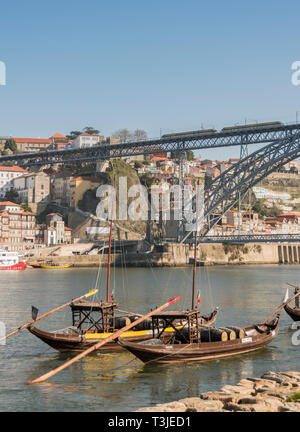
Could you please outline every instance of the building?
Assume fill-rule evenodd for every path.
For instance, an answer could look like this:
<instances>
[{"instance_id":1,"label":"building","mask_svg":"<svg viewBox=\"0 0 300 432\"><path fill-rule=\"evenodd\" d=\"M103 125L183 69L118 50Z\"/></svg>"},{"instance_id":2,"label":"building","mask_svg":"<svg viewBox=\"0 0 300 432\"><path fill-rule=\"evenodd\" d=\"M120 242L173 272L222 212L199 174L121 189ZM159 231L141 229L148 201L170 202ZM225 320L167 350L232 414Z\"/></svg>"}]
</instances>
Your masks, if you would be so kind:
<instances>
[{"instance_id":1,"label":"building","mask_svg":"<svg viewBox=\"0 0 300 432\"><path fill-rule=\"evenodd\" d=\"M28 203L34 213L37 214L43 211L46 207L50 200L50 176L43 172L39 172L37 173L28 173L14 179L13 184L14 188L18 193L22 202Z\"/></svg>"},{"instance_id":2,"label":"building","mask_svg":"<svg viewBox=\"0 0 300 432\"><path fill-rule=\"evenodd\" d=\"M27 152L36 152L43 151L47 150L50 145L53 141L49 138L50 139L34 138L13 138L16 143L17 147L17 151L22 153Z\"/></svg>"},{"instance_id":3,"label":"building","mask_svg":"<svg viewBox=\"0 0 300 432\"><path fill-rule=\"evenodd\" d=\"M51 148L56 149L64 149L70 142L70 140L65 136L59 133L56 133L50 137L50 139L52 142Z\"/></svg>"},{"instance_id":4,"label":"building","mask_svg":"<svg viewBox=\"0 0 300 432\"><path fill-rule=\"evenodd\" d=\"M18 177L23 175L28 172L27 171L20 167L16 166L0 166L0 198L4 198L6 193L14 187L13 181Z\"/></svg>"},{"instance_id":5,"label":"building","mask_svg":"<svg viewBox=\"0 0 300 432\"><path fill-rule=\"evenodd\" d=\"M96 134L95 134L81 133L83 134L78 135L74 141L73 140L72 147L75 148L87 148L99 145L99 143L104 141L104 136L100 136Z\"/></svg>"},{"instance_id":6,"label":"building","mask_svg":"<svg viewBox=\"0 0 300 432\"><path fill-rule=\"evenodd\" d=\"M35 243L35 226L36 224L35 217L32 213L24 211L18 204L7 201L5 202L0 202L0 239L1 247L6 247L10 250L19 250L24 248L31 244Z\"/></svg>"}]
</instances>

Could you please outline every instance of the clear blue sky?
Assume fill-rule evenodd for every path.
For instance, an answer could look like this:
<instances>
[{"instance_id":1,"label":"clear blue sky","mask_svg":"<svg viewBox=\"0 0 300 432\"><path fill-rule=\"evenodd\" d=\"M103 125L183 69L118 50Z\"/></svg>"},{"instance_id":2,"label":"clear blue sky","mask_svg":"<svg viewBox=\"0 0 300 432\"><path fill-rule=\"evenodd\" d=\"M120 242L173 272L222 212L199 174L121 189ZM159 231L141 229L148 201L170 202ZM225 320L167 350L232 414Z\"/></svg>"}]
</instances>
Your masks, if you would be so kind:
<instances>
[{"instance_id":1,"label":"clear blue sky","mask_svg":"<svg viewBox=\"0 0 300 432\"><path fill-rule=\"evenodd\" d=\"M286 122L295 120L295 111L300 109L300 87L291 86L291 63L300 59L300 1L223 1L205 2L197 0L147 0L84 1L71 0L44 2L33 0L13 0L1 4L1 17L0 60L5 62L7 67L7 86L0 86L0 135L47 137L56 132L64 133L87 126L94 126L107 136L120 128L143 128L153 137L159 136L160 131L176 131L225 126L242 122L282 120Z\"/></svg>"}]
</instances>

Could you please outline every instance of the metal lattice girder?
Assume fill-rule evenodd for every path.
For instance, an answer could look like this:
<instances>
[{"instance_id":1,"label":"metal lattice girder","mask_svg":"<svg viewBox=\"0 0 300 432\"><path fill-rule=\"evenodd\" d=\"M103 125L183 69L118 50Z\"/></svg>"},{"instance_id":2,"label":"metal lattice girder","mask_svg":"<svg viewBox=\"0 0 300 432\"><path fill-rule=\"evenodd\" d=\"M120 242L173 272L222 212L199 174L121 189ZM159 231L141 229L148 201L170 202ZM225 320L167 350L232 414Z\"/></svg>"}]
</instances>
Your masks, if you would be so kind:
<instances>
[{"instance_id":1,"label":"metal lattice girder","mask_svg":"<svg viewBox=\"0 0 300 432\"><path fill-rule=\"evenodd\" d=\"M280 243L293 242L300 243L300 234L251 234L247 235L230 235L210 236L200 237L197 242L201 244L204 243L221 243L242 244L251 242L258 243L263 242L261 243L272 242ZM194 239L189 240L192 244L194 241Z\"/></svg>"},{"instance_id":2,"label":"metal lattice girder","mask_svg":"<svg viewBox=\"0 0 300 432\"><path fill-rule=\"evenodd\" d=\"M204 133L167 137L163 137L159 139L113 145L105 144L89 148L50 151L30 153L26 153L0 157L0 163L11 161L17 162L19 166L51 165L59 163L90 162L101 160L107 160L112 158L127 157L182 150L193 150L246 145L248 144L267 143L285 139L291 137L300 132L300 124L294 124L292 125L282 125L258 127L240 130L235 130L211 133Z\"/></svg>"},{"instance_id":3,"label":"metal lattice girder","mask_svg":"<svg viewBox=\"0 0 300 432\"><path fill-rule=\"evenodd\" d=\"M217 177L205 187L204 195L204 219L209 220L209 224L204 227L200 236L205 236L217 223L222 217L239 199L243 198L249 189L273 172L277 170L288 162L297 158L300 154L300 132L287 138L270 144L254 152L249 156L236 163ZM184 242L191 236L192 232L189 232L180 242Z\"/></svg>"},{"instance_id":4,"label":"metal lattice girder","mask_svg":"<svg viewBox=\"0 0 300 432\"><path fill-rule=\"evenodd\" d=\"M205 192L205 215L206 217L217 211L222 204L222 213L214 218L211 222L209 228L207 227L202 234L205 235L217 222L224 213L225 213L238 201L239 197L243 197L247 192L250 189L264 178L290 161L298 157L300 153L300 132L279 142L272 143L253 153L249 156L243 159L224 172L206 187Z\"/></svg>"}]
</instances>

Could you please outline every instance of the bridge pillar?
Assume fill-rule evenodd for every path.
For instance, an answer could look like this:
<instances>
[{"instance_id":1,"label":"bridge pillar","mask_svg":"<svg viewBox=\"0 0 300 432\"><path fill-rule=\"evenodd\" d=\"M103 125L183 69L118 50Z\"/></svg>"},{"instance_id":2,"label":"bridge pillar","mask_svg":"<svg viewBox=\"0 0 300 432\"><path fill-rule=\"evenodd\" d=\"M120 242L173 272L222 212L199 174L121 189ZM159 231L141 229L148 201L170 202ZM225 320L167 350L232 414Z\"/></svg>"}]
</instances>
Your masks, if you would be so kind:
<instances>
[{"instance_id":1,"label":"bridge pillar","mask_svg":"<svg viewBox=\"0 0 300 432\"><path fill-rule=\"evenodd\" d=\"M297 263L298 261L297 247L295 246L293 246L293 255L294 261L292 262Z\"/></svg>"},{"instance_id":2,"label":"bridge pillar","mask_svg":"<svg viewBox=\"0 0 300 432\"><path fill-rule=\"evenodd\" d=\"M288 263L289 261L288 259L287 246L285 245L282 246L283 250L283 263Z\"/></svg>"},{"instance_id":3,"label":"bridge pillar","mask_svg":"<svg viewBox=\"0 0 300 432\"><path fill-rule=\"evenodd\" d=\"M282 250L283 246L282 245L278 245L278 261L280 264L284 263L283 252L283 248Z\"/></svg>"},{"instance_id":4,"label":"bridge pillar","mask_svg":"<svg viewBox=\"0 0 300 432\"><path fill-rule=\"evenodd\" d=\"M290 246L287 246L288 250L288 261L289 263L293 263L293 253L292 246L288 245Z\"/></svg>"}]
</instances>

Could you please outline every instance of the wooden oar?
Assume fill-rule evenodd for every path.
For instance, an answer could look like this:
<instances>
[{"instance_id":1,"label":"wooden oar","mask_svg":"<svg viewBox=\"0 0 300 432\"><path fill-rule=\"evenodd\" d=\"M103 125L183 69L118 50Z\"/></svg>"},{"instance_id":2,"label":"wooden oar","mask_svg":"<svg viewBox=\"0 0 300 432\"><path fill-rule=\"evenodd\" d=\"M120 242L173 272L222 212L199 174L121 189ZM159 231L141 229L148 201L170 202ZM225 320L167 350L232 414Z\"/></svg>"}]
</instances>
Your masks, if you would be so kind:
<instances>
[{"instance_id":1,"label":"wooden oar","mask_svg":"<svg viewBox=\"0 0 300 432\"><path fill-rule=\"evenodd\" d=\"M103 340L95 344L86 350L60 366L49 372L36 379L29 382L28 384L40 383L45 381L59 372L63 370L72 364L81 359L90 353L98 349L102 346L111 341L119 337L124 332L129 330L145 320L154 314L164 309L180 299L180 296L175 298L171 298L168 302L161 306L155 309L146 315L138 319L132 323L124 327Z\"/></svg>"},{"instance_id":2,"label":"wooden oar","mask_svg":"<svg viewBox=\"0 0 300 432\"><path fill-rule=\"evenodd\" d=\"M268 321L277 313L282 309L289 303L298 296L300 295L300 291L294 295L281 304L271 315L264 320L262 324L264 324Z\"/></svg>"},{"instance_id":3,"label":"wooden oar","mask_svg":"<svg viewBox=\"0 0 300 432\"><path fill-rule=\"evenodd\" d=\"M300 287L296 285L289 283L286 284L296 289L300 289Z\"/></svg>"},{"instance_id":4,"label":"wooden oar","mask_svg":"<svg viewBox=\"0 0 300 432\"><path fill-rule=\"evenodd\" d=\"M99 291L96 289L90 291L86 294L58 307L42 315L34 320L30 321L16 329L7 335L0 339L0 342L21 331L31 326L37 322L43 319L56 312L61 310L66 307L77 301L79 301L91 296L97 293Z\"/></svg>"},{"instance_id":5,"label":"wooden oar","mask_svg":"<svg viewBox=\"0 0 300 432\"><path fill-rule=\"evenodd\" d=\"M125 313L129 315L135 316L142 317L143 315L137 313L133 313L128 311L122 310L118 308L117 310L122 313Z\"/></svg>"}]
</instances>

